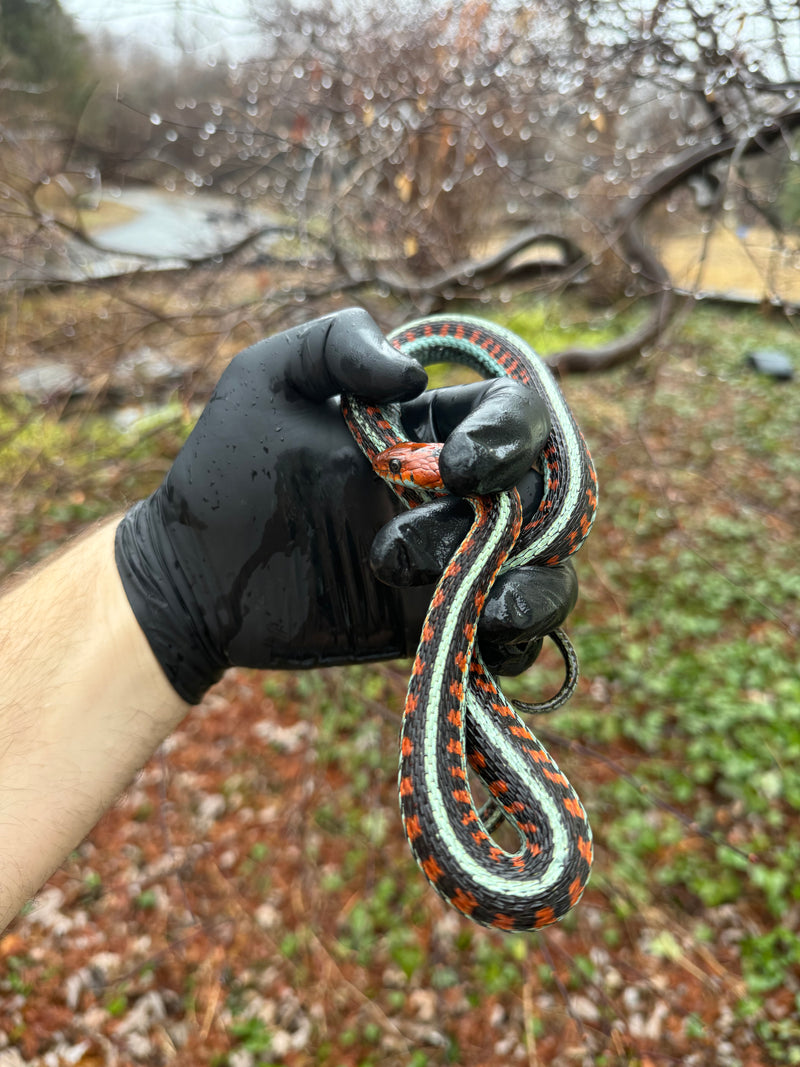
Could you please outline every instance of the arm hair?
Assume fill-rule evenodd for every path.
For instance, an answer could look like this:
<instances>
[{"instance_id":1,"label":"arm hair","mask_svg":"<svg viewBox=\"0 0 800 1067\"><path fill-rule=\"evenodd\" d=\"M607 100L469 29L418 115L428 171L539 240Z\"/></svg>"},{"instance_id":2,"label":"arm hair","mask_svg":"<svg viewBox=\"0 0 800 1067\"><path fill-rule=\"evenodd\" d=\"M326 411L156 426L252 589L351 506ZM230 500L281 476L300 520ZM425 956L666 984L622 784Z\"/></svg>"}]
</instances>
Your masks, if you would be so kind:
<instances>
[{"instance_id":1,"label":"arm hair","mask_svg":"<svg viewBox=\"0 0 800 1067\"><path fill-rule=\"evenodd\" d=\"M115 521L95 528L13 585L0 599L0 848L0 931L4 928L110 806L164 738L186 714L189 706L176 694L165 677L131 611L114 563Z\"/></svg>"}]
</instances>

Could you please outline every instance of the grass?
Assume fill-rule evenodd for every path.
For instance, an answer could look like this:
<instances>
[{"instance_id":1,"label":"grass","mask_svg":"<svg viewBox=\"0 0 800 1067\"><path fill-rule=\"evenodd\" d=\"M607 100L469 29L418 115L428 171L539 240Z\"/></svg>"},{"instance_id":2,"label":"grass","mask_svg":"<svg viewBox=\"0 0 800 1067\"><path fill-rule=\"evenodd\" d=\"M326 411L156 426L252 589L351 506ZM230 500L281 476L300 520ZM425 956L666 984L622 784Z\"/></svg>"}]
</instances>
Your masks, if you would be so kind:
<instances>
[{"instance_id":1,"label":"grass","mask_svg":"<svg viewBox=\"0 0 800 1067\"><path fill-rule=\"evenodd\" d=\"M77 196L74 188L63 188L57 181L39 187L36 196L36 201L39 209L71 226L81 225L91 235L127 222L134 218L137 213L134 209L107 198L102 198L90 207L86 205L86 197Z\"/></svg>"},{"instance_id":2,"label":"grass","mask_svg":"<svg viewBox=\"0 0 800 1067\"><path fill-rule=\"evenodd\" d=\"M80 211L80 222L88 234L95 235L112 228L120 226L133 220L137 215L137 211L129 206L107 199L102 199L95 208Z\"/></svg>"},{"instance_id":3,"label":"grass","mask_svg":"<svg viewBox=\"0 0 800 1067\"><path fill-rule=\"evenodd\" d=\"M635 784L618 774L600 787L587 805L612 816L596 824L604 889L612 895L623 891L639 908L658 902L666 908L720 915L727 906L747 911L758 930L741 940L739 960L748 995L739 1003L744 1015L759 1015L769 991L800 989L798 959L800 764L800 681L796 667L796 643L800 627L800 571L797 565L800 399L796 388L754 376L743 360L750 347L770 345L800 352L794 329L779 318L700 306L638 371L620 370L601 381L565 383L596 455L601 493L600 520L580 569L584 599L575 621L584 672L605 697L601 723L592 700L558 720L562 733L607 753L609 747L627 752L623 766L635 768ZM757 1029L771 1052L796 1063L785 1036L797 1029L761 1018ZM514 315L510 325L543 348L541 312Z\"/></svg>"},{"instance_id":4,"label":"grass","mask_svg":"<svg viewBox=\"0 0 800 1067\"><path fill-rule=\"evenodd\" d=\"M22 398L0 396L0 523L5 519L0 551L0 575L46 555L70 534L154 489L170 465L167 457L175 453L191 425L186 411L178 404L166 406L154 414L144 415L125 430L118 427L107 418L89 411L74 417L65 418Z\"/></svg>"},{"instance_id":5,"label":"grass","mask_svg":"<svg viewBox=\"0 0 800 1067\"><path fill-rule=\"evenodd\" d=\"M409 857L396 813L396 725L404 687L404 665L234 677L181 727L163 763L146 768L143 784L105 821L59 877L99 929L127 930L126 984L102 993L110 1019L122 1018L147 986L135 968L171 992L206 1043L185 1042L175 1062L260 1063L475 1065L498 1062L614 1065L689 1062L747 1066L800 1063L800 692L796 648L800 629L798 387L756 376L743 357L756 344L800 352L793 323L770 314L703 305L693 308L649 358L598 377L568 379L563 385L593 451L600 483L600 518L578 560L582 599L568 624L583 668L579 691L568 708L536 728L580 792L596 833L596 866L583 903L559 927L533 937L486 932L450 914L426 887ZM157 481L189 425L179 408L123 434L97 415L64 418L7 401L0 413L4 507L13 511L4 552L10 566ZM625 323L574 304L503 308L504 321L543 350L613 336ZM192 819L203 791L224 795L226 804L188 875L140 886L145 857L197 844ZM38 952L17 945L0 993L36 1001L37 968L59 956L32 924L22 928ZM312 726L292 754L250 735L249 724L265 719ZM536 671L506 686L511 695L530 696ZM290 1043L303 1017L311 1035L300 1050ZM177 928L188 906L195 925Z\"/></svg>"}]
</instances>

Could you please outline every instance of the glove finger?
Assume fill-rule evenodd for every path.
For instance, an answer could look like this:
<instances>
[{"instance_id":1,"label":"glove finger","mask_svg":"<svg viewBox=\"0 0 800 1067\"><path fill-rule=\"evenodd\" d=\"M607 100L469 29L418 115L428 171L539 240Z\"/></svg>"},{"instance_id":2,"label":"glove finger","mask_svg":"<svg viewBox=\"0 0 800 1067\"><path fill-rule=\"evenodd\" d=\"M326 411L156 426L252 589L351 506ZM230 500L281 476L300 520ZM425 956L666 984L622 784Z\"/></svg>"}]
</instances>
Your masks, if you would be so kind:
<instances>
[{"instance_id":1,"label":"glove finger","mask_svg":"<svg viewBox=\"0 0 800 1067\"><path fill-rule=\"evenodd\" d=\"M534 391L511 379L503 378L468 385L429 391L403 407L403 423L409 435L419 440L437 440L446 442L439 462L446 488L459 495L480 494L511 488L536 460L550 431L550 419L544 402Z\"/></svg>"},{"instance_id":2,"label":"glove finger","mask_svg":"<svg viewBox=\"0 0 800 1067\"><path fill-rule=\"evenodd\" d=\"M481 620L482 633L497 645L506 644L523 645L531 640L541 638L563 624L575 605L578 594L578 579L570 561L555 567L531 566L520 567L499 576L485 605Z\"/></svg>"},{"instance_id":3,"label":"glove finger","mask_svg":"<svg viewBox=\"0 0 800 1067\"><path fill-rule=\"evenodd\" d=\"M517 644L511 643L495 642L485 636L479 626L478 639L481 656L486 666L491 673L508 677L512 677L522 674L530 668L538 657L543 646L543 638L535 638Z\"/></svg>"},{"instance_id":4,"label":"glove finger","mask_svg":"<svg viewBox=\"0 0 800 1067\"><path fill-rule=\"evenodd\" d=\"M371 565L376 576L382 581L392 586L405 587L436 582L471 527L474 516L473 510L466 501L451 497L437 500L397 515L380 530L373 541L371 552ZM517 487L522 501L524 521L528 521L537 510L543 494L543 477L538 471L527 470Z\"/></svg>"},{"instance_id":5,"label":"glove finger","mask_svg":"<svg viewBox=\"0 0 800 1067\"><path fill-rule=\"evenodd\" d=\"M501 675L514 676L525 672L539 656L544 636L563 624L576 603L578 592L577 576L571 562L555 567L530 566L518 568L499 577L485 606L479 625L479 642L481 653L488 669Z\"/></svg>"},{"instance_id":6,"label":"glove finger","mask_svg":"<svg viewBox=\"0 0 800 1067\"><path fill-rule=\"evenodd\" d=\"M576 602L578 591L577 576L570 562L558 567L522 567L499 576L487 600L478 626L478 640L482 658L491 672L508 676L520 675L533 664L541 650L544 636L563 624ZM404 589L405 614L411 626L409 630L409 653L413 650L421 621L426 612L442 562L435 544L431 541L427 583L421 561L417 560L412 568L415 587ZM383 561L384 566L391 564L390 585L409 585L408 573L404 574L402 556L409 539L405 538L396 543L401 557ZM412 569L405 561L407 571ZM376 569L379 577L385 577Z\"/></svg>"},{"instance_id":7,"label":"glove finger","mask_svg":"<svg viewBox=\"0 0 800 1067\"><path fill-rule=\"evenodd\" d=\"M363 309L351 308L311 322L279 336L285 339L285 375L300 394L319 403L341 392L356 394L381 403L409 400L425 388L427 376L421 365L414 359L398 351L385 338L372 318Z\"/></svg>"},{"instance_id":8,"label":"glove finger","mask_svg":"<svg viewBox=\"0 0 800 1067\"><path fill-rule=\"evenodd\" d=\"M450 498L435 501L398 515L379 530L371 546L370 563L374 574L387 585L404 588L436 582L472 525L473 511L466 501Z\"/></svg>"}]
</instances>

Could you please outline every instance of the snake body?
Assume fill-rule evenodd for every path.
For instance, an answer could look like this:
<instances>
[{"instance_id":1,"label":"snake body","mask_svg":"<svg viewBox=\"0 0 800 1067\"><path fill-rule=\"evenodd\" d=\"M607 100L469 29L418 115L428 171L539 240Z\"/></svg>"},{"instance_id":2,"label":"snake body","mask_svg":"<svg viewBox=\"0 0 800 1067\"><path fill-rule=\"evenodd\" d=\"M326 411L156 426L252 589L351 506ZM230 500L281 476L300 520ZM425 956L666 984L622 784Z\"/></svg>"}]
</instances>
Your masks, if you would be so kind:
<instances>
[{"instance_id":1,"label":"snake body","mask_svg":"<svg viewBox=\"0 0 800 1067\"><path fill-rule=\"evenodd\" d=\"M576 551L590 531L597 503L596 477L589 451L558 386L541 360L515 335L494 324L467 317L441 316L414 321L389 336L394 345L423 363L459 362L488 377L510 376L537 391L548 408L553 427L540 457L546 490L535 516L524 526L517 490L469 499L474 512L473 525L439 581L424 624L409 683L402 722L399 785L401 817L411 850L428 881L445 900L478 923L508 930L529 930L555 923L581 899L592 865L592 836L586 814L572 786L502 692L482 662L475 641L478 617L495 576L501 571L520 564L558 565ZM442 490L437 464L441 445L409 445L401 427L397 405L376 406L361 397L342 396L342 412L357 443L377 471L410 508L424 502ZM467 778L468 763L492 795L496 809L518 830L519 849L508 852L492 838L493 821L476 806ZM551 705L517 705L523 709L548 710Z\"/></svg>"}]
</instances>

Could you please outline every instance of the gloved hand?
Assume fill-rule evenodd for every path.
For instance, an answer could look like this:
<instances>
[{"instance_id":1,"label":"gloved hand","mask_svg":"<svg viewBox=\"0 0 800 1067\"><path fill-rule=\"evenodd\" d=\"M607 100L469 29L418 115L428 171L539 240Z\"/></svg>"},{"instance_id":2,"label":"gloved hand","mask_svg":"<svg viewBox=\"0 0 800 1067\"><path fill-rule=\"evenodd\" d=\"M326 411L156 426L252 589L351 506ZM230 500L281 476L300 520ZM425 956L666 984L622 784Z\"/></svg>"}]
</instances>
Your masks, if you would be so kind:
<instances>
[{"instance_id":1,"label":"gloved hand","mask_svg":"<svg viewBox=\"0 0 800 1067\"><path fill-rule=\"evenodd\" d=\"M366 312L353 308L278 334L241 352L226 369L206 407L159 489L123 516L116 537L116 563L132 609L168 679L184 700L195 704L228 666L299 668L413 655L435 579L468 528L472 514L465 501L444 500L398 515L402 507L375 474L352 440L335 398L343 390L383 402L416 400L404 407L404 424L411 437L430 440L448 436L441 465L447 486L460 494L504 489L520 480L526 511L538 506L542 479L529 469L549 430L546 410L534 394L507 379L424 393L425 370L389 345ZM535 660L541 636L564 620L578 596L574 570L565 568L522 568L501 577L485 607L479 635L481 651L491 668L515 674Z\"/></svg>"}]
</instances>

